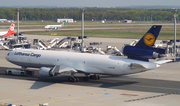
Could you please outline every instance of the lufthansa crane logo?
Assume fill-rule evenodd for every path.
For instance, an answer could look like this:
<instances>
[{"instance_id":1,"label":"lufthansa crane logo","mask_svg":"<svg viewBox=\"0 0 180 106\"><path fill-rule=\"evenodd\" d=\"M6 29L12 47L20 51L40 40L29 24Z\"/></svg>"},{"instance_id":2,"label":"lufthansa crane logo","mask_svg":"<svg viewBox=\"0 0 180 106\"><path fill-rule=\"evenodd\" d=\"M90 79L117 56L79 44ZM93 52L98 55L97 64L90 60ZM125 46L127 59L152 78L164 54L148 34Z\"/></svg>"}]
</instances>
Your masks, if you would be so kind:
<instances>
[{"instance_id":1,"label":"lufthansa crane logo","mask_svg":"<svg viewBox=\"0 0 180 106\"><path fill-rule=\"evenodd\" d=\"M151 33L147 33L144 37L144 43L148 46L152 46L154 44L155 40L155 38L153 34Z\"/></svg>"}]
</instances>

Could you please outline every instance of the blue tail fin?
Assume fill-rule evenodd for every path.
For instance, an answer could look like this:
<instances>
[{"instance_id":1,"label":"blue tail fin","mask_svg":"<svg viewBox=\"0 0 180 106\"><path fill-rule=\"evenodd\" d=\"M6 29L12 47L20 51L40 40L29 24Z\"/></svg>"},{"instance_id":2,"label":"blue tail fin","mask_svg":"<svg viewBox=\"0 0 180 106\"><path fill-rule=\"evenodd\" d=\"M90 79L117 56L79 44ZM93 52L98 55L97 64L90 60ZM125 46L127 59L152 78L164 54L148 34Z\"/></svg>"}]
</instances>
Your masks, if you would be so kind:
<instances>
[{"instance_id":1,"label":"blue tail fin","mask_svg":"<svg viewBox=\"0 0 180 106\"><path fill-rule=\"evenodd\" d=\"M154 46L154 44L158 36L162 26L160 25L153 25L145 34L139 41L135 46L135 47L140 48L147 49L151 46Z\"/></svg>"},{"instance_id":2,"label":"blue tail fin","mask_svg":"<svg viewBox=\"0 0 180 106\"><path fill-rule=\"evenodd\" d=\"M133 46L127 45L122 48L123 54L126 56L128 56L128 58L135 59L139 60L148 61L148 59L152 59L159 58L163 55L160 54L165 54L165 49L159 48L157 48L153 47L156 40L158 36L162 26L160 25L153 25L145 34L139 41L135 46Z\"/></svg>"}]
</instances>

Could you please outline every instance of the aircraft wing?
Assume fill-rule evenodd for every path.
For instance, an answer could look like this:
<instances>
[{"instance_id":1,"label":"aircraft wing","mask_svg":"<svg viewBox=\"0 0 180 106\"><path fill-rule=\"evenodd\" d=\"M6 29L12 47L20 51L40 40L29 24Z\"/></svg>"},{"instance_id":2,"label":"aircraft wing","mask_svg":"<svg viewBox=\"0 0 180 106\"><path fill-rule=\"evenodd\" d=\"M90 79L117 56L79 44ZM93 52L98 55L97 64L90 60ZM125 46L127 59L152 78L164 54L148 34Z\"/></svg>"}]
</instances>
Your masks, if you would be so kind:
<instances>
[{"instance_id":1,"label":"aircraft wing","mask_svg":"<svg viewBox=\"0 0 180 106\"><path fill-rule=\"evenodd\" d=\"M97 68L93 67L88 67L88 65L85 69L85 67L77 68L79 69L72 67L62 64L58 65L56 65L52 70L53 73L57 73L70 72L75 72L75 73L79 72L83 73L87 73L87 71L88 70L88 72L89 73L104 73L102 71ZM88 69L89 69L93 70L91 71L89 70Z\"/></svg>"},{"instance_id":2,"label":"aircraft wing","mask_svg":"<svg viewBox=\"0 0 180 106\"><path fill-rule=\"evenodd\" d=\"M53 73L57 73L68 72L77 72L76 69L73 68L65 65L56 65L52 70Z\"/></svg>"}]
</instances>

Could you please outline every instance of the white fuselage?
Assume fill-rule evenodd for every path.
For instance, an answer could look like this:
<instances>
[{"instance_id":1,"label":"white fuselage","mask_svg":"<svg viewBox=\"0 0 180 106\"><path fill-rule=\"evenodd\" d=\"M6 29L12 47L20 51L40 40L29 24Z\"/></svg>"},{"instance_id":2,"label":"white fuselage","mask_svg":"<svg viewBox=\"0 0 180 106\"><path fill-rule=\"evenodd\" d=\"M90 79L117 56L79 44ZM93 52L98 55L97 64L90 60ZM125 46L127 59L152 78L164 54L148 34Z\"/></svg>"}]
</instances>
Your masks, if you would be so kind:
<instances>
[{"instance_id":1,"label":"white fuselage","mask_svg":"<svg viewBox=\"0 0 180 106\"><path fill-rule=\"evenodd\" d=\"M45 28L58 28L62 27L62 25L46 25Z\"/></svg>"},{"instance_id":2,"label":"white fuselage","mask_svg":"<svg viewBox=\"0 0 180 106\"><path fill-rule=\"evenodd\" d=\"M0 37L1 37L8 32L6 31L2 31L4 32L0 32Z\"/></svg>"},{"instance_id":3,"label":"white fuselage","mask_svg":"<svg viewBox=\"0 0 180 106\"><path fill-rule=\"evenodd\" d=\"M33 67L37 68L46 67L53 67L57 65L65 65L69 67L73 68L78 71L85 73L96 74L119 75L122 75L127 74L136 73L148 70L154 69L156 68L156 64L155 63L142 61L124 58L124 57L115 56L105 55L96 54L82 53L73 52L59 51L38 50L28 49L18 49L10 52L6 55L6 59L10 62L17 65L25 67ZM131 65L133 63L139 64L144 67L142 68L143 67L137 68L132 68Z\"/></svg>"}]
</instances>

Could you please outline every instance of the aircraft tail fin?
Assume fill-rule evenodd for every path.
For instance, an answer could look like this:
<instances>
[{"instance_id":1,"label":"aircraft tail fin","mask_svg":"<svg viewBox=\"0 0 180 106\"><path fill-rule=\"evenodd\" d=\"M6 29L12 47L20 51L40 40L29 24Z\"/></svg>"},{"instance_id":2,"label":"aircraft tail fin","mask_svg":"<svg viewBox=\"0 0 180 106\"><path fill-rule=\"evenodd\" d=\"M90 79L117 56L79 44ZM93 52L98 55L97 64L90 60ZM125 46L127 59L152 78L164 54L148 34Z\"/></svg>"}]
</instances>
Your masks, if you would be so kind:
<instances>
[{"instance_id":1,"label":"aircraft tail fin","mask_svg":"<svg viewBox=\"0 0 180 106\"><path fill-rule=\"evenodd\" d=\"M13 22L9 28L6 34L2 35L5 37L6 37L15 33L14 31L15 23Z\"/></svg>"},{"instance_id":2,"label":"aircraft tail fin","mask_svg":"<svg viewBox=\"0 0 180 106\"><path fill-rule=\"evenodd\" d=\"M159 48L157 48L153 47L156 40L158 36L162 26L160 25L153 25L145 34L139 41L135 46L132 46L128 45L124 46L122 50L124 55L127 56L128 56L128 58L139 60L148 61L148 59L152 59L159 58L165 56L162 54L165 54L165 49Z\"/></svg>"},{"instance_id":3,"label":"aircraft tail fin","mask_svg":"<svg viewBox=\"0 0 180 106\"><path fill-rule=\"evenodd\" d=\"M153 25L145 34L139 41L135 46L136 47L145 49L146 48L151 47L149 46L154 46L154 44L158 36L162 26L160 25Z\"/></svg>"}]
</instances>

